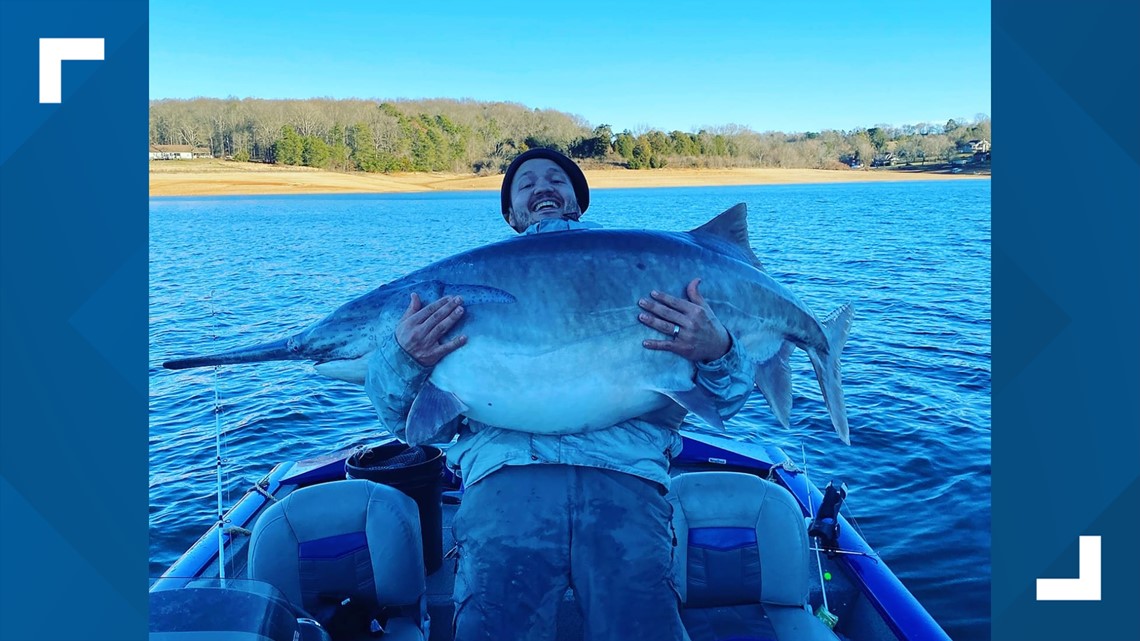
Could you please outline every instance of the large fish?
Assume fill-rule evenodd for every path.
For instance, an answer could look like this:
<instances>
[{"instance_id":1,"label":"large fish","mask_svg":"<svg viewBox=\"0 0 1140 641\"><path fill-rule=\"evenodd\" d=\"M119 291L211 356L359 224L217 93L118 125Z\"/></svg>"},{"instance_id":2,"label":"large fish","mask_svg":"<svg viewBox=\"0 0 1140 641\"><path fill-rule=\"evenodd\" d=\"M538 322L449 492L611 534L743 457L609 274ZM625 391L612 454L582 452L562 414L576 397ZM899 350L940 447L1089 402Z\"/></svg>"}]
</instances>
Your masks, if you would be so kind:
<instances>
[{"instance_id":1,"label":"large fish","mask_svg":"<svg viewBox=\"0 0 1140 641\"><path fill-rule=\"evenodd\" d=\"M745 206L741 203L691 232L588 229L521 236L452 256L369 292L292 337L224 353L165 362L170 369L277 360L311 360L320 374L368 386L370 359L383 339L392 336L413 291L427 304L444 296L461 296L468 313L458 330L470 337L466 345L439 361L410 409L406 434L410 444L447 441L454 435L441 428L460 415L494 426L537 433L573 433L606 427L676 402L719 428L723 424L708 394L694 384L694 364L675 354L643 348L642 339L661 337L638 321L638 300L655 288L682 296L686 281L700 275L701 291L712 310L754 361L755 381L778 421L787 427L792 399L788 359L795 346L806 352L814 368L833 425L843 442L850 443L840 375L840 353L846 341L853 310L845 304L820 321L796 296L765 273L749 246Z\"/></svg>"}]
</instances>

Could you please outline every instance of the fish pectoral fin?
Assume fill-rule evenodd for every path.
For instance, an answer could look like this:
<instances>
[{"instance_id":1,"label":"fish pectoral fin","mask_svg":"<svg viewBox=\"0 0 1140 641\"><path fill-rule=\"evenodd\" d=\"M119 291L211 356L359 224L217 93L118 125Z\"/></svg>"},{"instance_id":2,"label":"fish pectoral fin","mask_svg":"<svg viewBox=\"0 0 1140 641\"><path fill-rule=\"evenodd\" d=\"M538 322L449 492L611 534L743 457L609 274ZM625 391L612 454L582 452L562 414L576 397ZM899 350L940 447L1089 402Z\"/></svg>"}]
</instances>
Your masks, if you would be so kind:
<instances>
[{"instance_id":1,"label":"fish pectoral fin","mask_svg":"<svg viewBox=\"0 0 1140 641\"><path fill-rule=\"evenodd\" d=\"M470 409L453 394L440 389L429 381L424 384L412 405L406 421L406 437L409 445L417 445L427 443L447 443L457 434L457 418Z\"/></svg>"},{"instance_id":2,"label":"fish pectoral fin","mask_svg":"<svg viewBox=\"0 0 1140 641\"><path fill-rule=\"evenodd\" d=\"M668 397L709 424L719 429L724 429L723 421L716 407L713 396L701 388L695 386L687 390L661 390L660 393Z\"/></svg>"},{"instance_id":3,"label":"fish pectoral fin","mask_svg":"<svg viewBox=\"0 0 1140 641\"><path fill-rule=\"evenodd\" d=\"M765 397L773 414L784 428L790 427L790 412L793 399L789 358L795 347L789 342L785 341L777 352L772 357L756 366L754 380L757 387Z\"/></svg>"},{"instance_id":4,"label":"fish pectoral fin","mask_svg":"<svg viewBox=\"0 0 1140 641\"><path fill-rule=\"evenodd\" d=\"M438 280L426 280L415 282L406 286L405 292L417 294L424 305L428 305L446 296L455 296L462 297L464 305L469 305L489 303L517 303L517 298L508 291L494 287L475 284L448 283Z\"/></svg>"}]
</instances>

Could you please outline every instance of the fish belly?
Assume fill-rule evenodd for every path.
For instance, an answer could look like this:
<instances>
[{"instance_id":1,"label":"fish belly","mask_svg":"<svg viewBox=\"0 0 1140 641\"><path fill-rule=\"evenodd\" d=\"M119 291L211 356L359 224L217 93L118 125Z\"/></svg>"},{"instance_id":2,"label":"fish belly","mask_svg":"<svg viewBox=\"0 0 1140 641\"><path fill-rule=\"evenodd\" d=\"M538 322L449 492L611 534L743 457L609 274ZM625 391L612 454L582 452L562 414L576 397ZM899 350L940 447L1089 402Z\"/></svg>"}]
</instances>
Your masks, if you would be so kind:
<instances>
[{"instance_id":1,"label":"fish belly","mask_svg":"<svg viewBox=\"0 0 1140 641\"><path fill-rule=\"evenodd\" d=\"M605 345L592 342L531 354L521 353L510 345L496 345L491 341L476 341L473 337L469 344L442 361L432 373L432 384L455 395L469 407L465 415L476 421L498 427L541 434L568 434L603 429L663 407L671 401L657 390L689 389L692 385L692 366L676 355L646 350L637 339L632 344Z\"/></svg>"}]
</instances>

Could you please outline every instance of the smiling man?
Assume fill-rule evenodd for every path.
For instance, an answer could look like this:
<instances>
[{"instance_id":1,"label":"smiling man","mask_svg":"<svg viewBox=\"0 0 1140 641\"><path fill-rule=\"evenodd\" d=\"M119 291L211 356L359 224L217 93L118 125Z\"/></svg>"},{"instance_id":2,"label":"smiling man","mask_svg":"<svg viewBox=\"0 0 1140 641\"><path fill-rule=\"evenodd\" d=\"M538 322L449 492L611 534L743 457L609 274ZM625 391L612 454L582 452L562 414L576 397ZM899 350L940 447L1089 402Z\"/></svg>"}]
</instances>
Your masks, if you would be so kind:
<instances>
[{"instance_id":1,"label":"smiling man","mask_svg":"<svg viewBox=\"0 0 1140 641\"><path fill-rule=\"evenodd\" d=\"M589 205L589 189L583 173L576 163L554 150L538 148L523 153L512 162L504 176L501 196L503 217L518 232L523 233L533 225L545 220L578 221ZM596 226L585 224L581 226Z\"/></svg>"},{"instance_id":2,"label":"smiling man","mask_svg":"<svg viewBox=\"0 0 1140 641\"><path fill-rule=\"evenodd\" d=\"M500 428L459 417L458 440L447 450L448 465L463 477L466 489L452 524L459 554L455 585L455 639L463 641L553 640L557 609L568 587L572 587L585 622L585 637L596 641L642 639L667 641L684 639L677 594L672 583L673 536L668 492L670 459L681 451L680 426L687 412L679 406L672 406L610 427L568 434L539 434ZM663 335L661 340L644 340L645 348L672 351L695 363L695 382L707 391L721 417L727 419L741 409L754 384L750 362L706 304L694 279L682 299L654 291L639 301L639 321ZM414 400L436 363L466 343L466 336L442 340L463 318L462 300L447 296L424 307L414 294L394 336L382 346L366 387L383 425L404 441L406 419ZM583 173L573 161L552 149L532 149L517 157L506 170L501 191L502 215L517 233L532 234L597 227L579 220L589 205L589 189Z\"/></svg>"}]
</instances>

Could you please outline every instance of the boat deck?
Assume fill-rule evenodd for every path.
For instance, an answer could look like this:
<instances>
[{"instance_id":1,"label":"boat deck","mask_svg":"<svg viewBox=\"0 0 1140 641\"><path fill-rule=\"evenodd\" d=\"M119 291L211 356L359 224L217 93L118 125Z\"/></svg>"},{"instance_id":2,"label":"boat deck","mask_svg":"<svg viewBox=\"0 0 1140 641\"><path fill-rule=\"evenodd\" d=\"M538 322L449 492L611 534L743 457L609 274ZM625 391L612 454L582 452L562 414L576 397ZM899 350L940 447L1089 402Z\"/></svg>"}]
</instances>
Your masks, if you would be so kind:
<instances>
[{"instance_id":1,"label":"boat deck","mask_svg":"<svg viewBox=\"0 0 1140 641\"><path fill-rule=\"evenodd\" d=\"M870 548L844 521L847 532L841 535L841 548L854 551L832 559L819 554L819 569L813 554L810 603L813 610L823 602L822 576L826 571L831 577L827 583L828 608L840 618L835 630L839 638L871 641L909 639L946 639L945 634ZM762 447L733 443L733 451L718 448L717 439L702 438L686 442L687 459L674 461L672 475L700 471L735 471L770 477L794 495L807 515L806 502L818 505L823 496L799 472L771 462L786 460L781 451L766 452ZM280 465L258 483L259 490L249 492L227 515L226 522L249 529L272 500L279 500L300 487L344 478L344 451L318 459ZM445 492L442 504L442 566L426 578L431 641L452 640L453 590L456 569L455 544L451 523L459 505L454 492ZM173 587L188 580L217 577L217 553L216 530L211 528L158 581L170 581ZM557 641L577 641L583 639L583 621L572 590L568 590L556 614ZM226 573L229 578L246 578L249 537L239 528L226 535ZM361 640L376 638L362 630Z\"/></svg>"}]
</instances>

